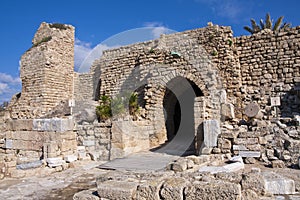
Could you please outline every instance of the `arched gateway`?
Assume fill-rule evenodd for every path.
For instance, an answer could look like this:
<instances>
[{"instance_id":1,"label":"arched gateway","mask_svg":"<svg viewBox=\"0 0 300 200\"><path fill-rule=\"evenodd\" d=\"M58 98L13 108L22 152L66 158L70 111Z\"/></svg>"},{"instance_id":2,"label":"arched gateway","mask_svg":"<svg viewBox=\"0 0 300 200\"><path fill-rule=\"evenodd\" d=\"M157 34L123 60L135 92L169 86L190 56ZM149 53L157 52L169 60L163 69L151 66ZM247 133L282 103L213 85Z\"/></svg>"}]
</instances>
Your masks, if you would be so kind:
<instances>
[{"instance_id":1,"label":"arched gateway","mask_svg":"<svg viewBox=\"0 0 300 200\"><path fill-rule=\"evenodd\" d=\"M138 92L139 100L141 103L142 116L135 120L113 117L112 125L111 158L121 157L130 153L147 149L154 149L160 152L177 155L192 154L200 154L204 138L202 129L199 129L200 124L205 120L211 119L220 120L220 107L218 104L219 100L220 82L217 71L203 48L199 47L191 49L202 56L198 58L191 59L188 50L182 48L180 52L170 52L170 49L163 48L158 47L150 52L145 47L141 50L128 51L128 49L119 49L107 51L95 65L93 69L99 77L93 77L97 84L101 79L100 91L93 92L94 94L107 95L114 97L124 95L133 92ZM141 46L145 45L150 46L154 44L138 44ZM164 41L168 40L164 37Z\"/></svg>"}]
</instances>

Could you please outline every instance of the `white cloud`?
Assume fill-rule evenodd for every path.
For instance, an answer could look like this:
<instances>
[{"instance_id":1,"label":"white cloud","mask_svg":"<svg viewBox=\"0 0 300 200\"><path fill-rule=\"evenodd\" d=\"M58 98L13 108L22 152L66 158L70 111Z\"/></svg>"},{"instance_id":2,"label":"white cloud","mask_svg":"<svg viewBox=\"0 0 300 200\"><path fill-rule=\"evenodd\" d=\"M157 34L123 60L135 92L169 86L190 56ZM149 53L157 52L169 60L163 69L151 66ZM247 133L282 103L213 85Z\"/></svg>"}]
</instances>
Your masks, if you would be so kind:
<instances>
[{"instance_id":1,"label":"white cloud","mask_svg":"<svg viewBox=\"0 0 300 200\"><path fill-rule=\"evenodd\" d=\"M10 75L3 73L0 72L0 83L6 83L16 85L16 84L20 84L21 82L20 78L19 77L15 77L15 78Z\"/></svg>"},{"instance_id":2,"label":"white cloud","mask_svg":"<svg viewBox=\"0 0 300 200\"><path fill-rule=\"evenodd\" d=\"M6 92L6 91L8 87L8 85L4 83L0 83L0 95Z\"/></svg>"},{"instance_id":3,"label":"white cloud","mask_svg":"<svg viewBox=\"0 0 300 200\"><path fill-rule=\"evenodd\" d=\"M21 88L21 81L19 77L12 77L11 75L3 73L0 73L0 104L1 104L5 101L10 101L11 97L15 94L19 92L20 92Z\"/></svg>"},{"instance_id":4,"label":"white cloud","mask_svg":"<svg viewBox=\"0 0 300 200\"><path fill-rule=\"evenodd\" d=\"M159 38L161 34L166 34L170 32L170 28L169 30L166 26L163 26L163 24L159 22L147 22L143 24L145 25L144 26L153 28L153 30L151 31L154 38Z\"/></svg>"},{"instance_id":5,"label":"white cloud","mask_svg":"<svg viewBox=\"0 0 300 200\"><path fill-rule=\"evenodd\" d=\"M78 70L80 66L84 60L89 54L92 50L91 45L90 43L84 42L76 38L75 40L74 51L74 59L75 71L79 71Z\"/></svg>"}]
</instances>

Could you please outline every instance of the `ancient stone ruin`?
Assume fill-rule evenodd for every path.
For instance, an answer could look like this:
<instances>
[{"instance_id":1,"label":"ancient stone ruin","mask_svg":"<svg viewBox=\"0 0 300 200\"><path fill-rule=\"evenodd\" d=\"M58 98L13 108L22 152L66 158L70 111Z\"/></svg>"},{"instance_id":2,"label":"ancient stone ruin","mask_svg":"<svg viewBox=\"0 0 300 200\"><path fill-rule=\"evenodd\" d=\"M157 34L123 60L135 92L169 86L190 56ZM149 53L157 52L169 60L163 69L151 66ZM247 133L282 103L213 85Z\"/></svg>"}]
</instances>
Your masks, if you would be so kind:
<instances>
[{"instance_id":1,"label":"ancient stone ruin","mask_svg":"<svg viewBox=\"0 0 300 200\"><path fill-rule=\"evenodd\" d=\"M60 169L67 168L68 164L80 159L111 160L124 157L136 152L155 149L159 152L171 155L197 157L201 158L205 156L218 158L238 156L243 158L242 162L249 163L260 162L273 167L289 167L298 168L300 144L300 26L275 32L266 30L250 36L234 37L230 27L209 24L207 27L168 35L161 35L159 39L107 50L92 65L89 73L80 74L74 71L74 27L70 25L42 23L34 36L31 48L25 52L21 59L20 74L22 82L22 92L13 97L0 122L0 178L24 176L27 169L45 167ZM96 114L96 107L103 96L113 99L121 96L123 100L128 93L135 93L138 99L139 111L133 115L129 113L125 102L125 112L120 114L112 108L112 116L107 119L99 119ZM244 195L252 195L247 180L247 175L241 175L234 178L238 184L228 183L229 199L241 199L241 187ZM160 192L168 198L168 187L176 187L182 193L185 182L198 181L199 188L209 187L198 180L193 180L176 177L178 184L165 180L166 189ZM186 199L194 199L197 189L192 184L184 189ZM98 189L98 193L115 184L123 184L124 178L118 183L104 182ZM133 182L127 192L138 188L139 193L149 187ZM264 195L264 192L254 191L255 195ZM107 194L107 198L117 199L112 194ZM180 171L188 169L188 163L185 168L179 167ZM214 187L219 187L214 176ZM159 181L157 188L162 188ZM136 192L121 195L132 195Z\"/></svg>"}]
</instances>

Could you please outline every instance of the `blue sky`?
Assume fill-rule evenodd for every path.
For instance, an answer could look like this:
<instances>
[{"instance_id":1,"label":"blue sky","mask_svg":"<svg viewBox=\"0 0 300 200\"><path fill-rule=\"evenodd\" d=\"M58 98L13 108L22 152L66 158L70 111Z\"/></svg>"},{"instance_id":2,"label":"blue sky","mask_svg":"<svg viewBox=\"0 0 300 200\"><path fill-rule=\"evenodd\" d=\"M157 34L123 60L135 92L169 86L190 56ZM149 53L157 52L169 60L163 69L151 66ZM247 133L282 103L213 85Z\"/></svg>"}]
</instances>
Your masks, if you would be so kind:
<instances>
[{"instance_id":1,"label":"blue sky","mask_svg":"<svg viewBox=\"0 0 300 200\"><path fill-rule=\"evenodd\" d=\"M300 25L299 1L293 0L282 1L278 0L269 1L265 0L150 0L105 0L87 0L83 1L75 0L53 0L49 1L39 0L26 1L18 0L4 0L0 2L0 72L0 104L4 101L8 101L14 93L20 91L21 86L19 78L19 61L22 54L32 46L31 41L35 33L41 22L45 22L54 23L54 22L71 24L76 27L76 33L75 60L78 66L88 52L98 44L119 33L136 28L147 27L152 27L156 34L163 33L170 29L177 31L182 31L206 26L208 21L221 25L231 26L236 36L249 34L243 30L243 26L250 25L249 18L253 18L258 22L268 11L275 20L280 16L285 16L284 21L291 22L293 26Z\"/></svg>"}]
</instances>

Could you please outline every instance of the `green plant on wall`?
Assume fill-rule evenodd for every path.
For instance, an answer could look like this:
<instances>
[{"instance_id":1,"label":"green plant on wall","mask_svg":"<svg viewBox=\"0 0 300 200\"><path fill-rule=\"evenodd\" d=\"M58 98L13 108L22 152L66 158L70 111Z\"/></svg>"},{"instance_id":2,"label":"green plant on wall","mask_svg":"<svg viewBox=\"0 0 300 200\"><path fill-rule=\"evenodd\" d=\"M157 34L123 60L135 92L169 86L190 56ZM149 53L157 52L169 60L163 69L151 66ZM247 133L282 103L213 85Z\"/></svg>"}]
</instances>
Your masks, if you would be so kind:
<instances>
[{"instance_id":1,"label":"green plant on wall","mask_svg":"<svg viewBox=\"0 0 300 200\"><path fill-rule=\"evenodd\" d=\"M133 93L130 95L129 102L129 114L133 116L136 116L134 115L138 114L139 110L138 99L138 95L135 91L135 93Z\"/></svg>"},{"instance_id":2,"label":"green plant on wall","mask_svg":"<svg viewBox=\"0 0 300 200\"><path fill-rule=\"evenodd\" d=\"M282 24L282 23L284 16L279 17L275 22L274 26L273 23L273 21L269 13L267 13L264 22L261 18L259 25L258 25L254 19L250 19L251 25L251 27L247 26L244 26L244 29L250 33L252 34L257 33L265 29L274 30L272 31L277 31L281 29L285 29L291 27L291 24L286 22Z\"/></svg>"},{"instance_id":3,"label":"green plant on wall","mask_svg":"<svg viewBox=\"0 0 300 200\"><path fill-rule=\"evenodd\" d=\"M99 121L104 121L112 117L111 104L111 98L108 96L104 95L100 97L100 105L96 107L96 114L98 118Z\"/></svg>"},{"instance_id":4,"label":"green plant on wall","mask_svg":"<svg viewBox=\"0 0 300 200\"><path fill-rule=\"evenodd\" d=\"M43 38L42 39L34 44L33 43L33 47L35 47L41 44L42 43L44 43L50 41L52 38L52 36L48 36Z\"/></svg>"},{"instance_id":5,"label":"green plant on wall","mask_svg":"<svg viewBox=\"0 0 300 200\"><path fill-rule=\"evenodd\" d=\"M99 121L104 121L112 117L112 116L117 117L126 114L126 112L135 117L138 113L139 111L138 98L138 94L136 93L129 93L127 92L122 95L118 95L112 99L108 96L104 95L100 97L100 105L96 107L96 113Z\"/></svg>"}]
</instances>

